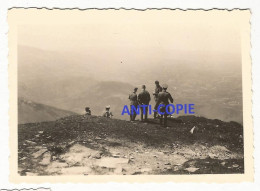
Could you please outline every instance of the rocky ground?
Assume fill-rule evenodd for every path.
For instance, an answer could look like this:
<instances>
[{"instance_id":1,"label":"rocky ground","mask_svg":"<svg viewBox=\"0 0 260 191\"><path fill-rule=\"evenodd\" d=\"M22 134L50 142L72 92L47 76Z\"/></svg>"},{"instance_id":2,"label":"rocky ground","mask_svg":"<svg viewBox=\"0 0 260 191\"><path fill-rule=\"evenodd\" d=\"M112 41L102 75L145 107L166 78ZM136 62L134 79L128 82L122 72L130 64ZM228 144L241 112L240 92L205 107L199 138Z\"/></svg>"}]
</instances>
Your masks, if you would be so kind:
<instances>
[{"instance_id":1,"label":"rocky ground","mask_svg":"<svg viewBox=\"0 0 260 191\"><path fill-rule=\"evenodd\" d=\"M201 117L189 116L185 116L174 119L169 119L169 128L160 127L157 120L150 119L146 124L138 121L134 123L122 120L102 118L104 117L76 115L64 118L51 122L34 123L19 125L18 130L18 139L19 174L28 176L41 175L97 175L108 174L127 175L150 174L208 174L231 173L244 173L243 150L243 127L239 124L235 122L223 122L219 120L212 120Z\"/></svg>"}]
</instances>

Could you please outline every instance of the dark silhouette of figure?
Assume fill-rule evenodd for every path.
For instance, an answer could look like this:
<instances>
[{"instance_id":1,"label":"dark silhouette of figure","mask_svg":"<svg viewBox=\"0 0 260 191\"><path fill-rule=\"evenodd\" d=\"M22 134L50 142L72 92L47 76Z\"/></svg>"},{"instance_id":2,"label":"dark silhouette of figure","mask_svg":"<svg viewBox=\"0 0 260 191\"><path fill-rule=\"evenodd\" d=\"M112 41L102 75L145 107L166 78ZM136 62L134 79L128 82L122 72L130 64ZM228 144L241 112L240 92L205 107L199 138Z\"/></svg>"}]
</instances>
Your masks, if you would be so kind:
<instances>
[{"instance_id":1,"label":"dark silhouette of figure","mask_svg":"<svg viewBox=\"0 0 260 191\"><path fill-rule=\"evenodd\" d=\"M160 82L156 80L155 83L155 90L153 94L154 95L155 105L157 104L158 98L159 93L162 92L162 88L159 83ZM158 117L158 113L156 112L154 112L154 119ZM153 108L156 110L157 110L157 108Z\"/></svg>"},{"instance_id":2,"label":"dark silhouette of figure","mask_svg":"<svg viewBox=\"0 0 260 191\"><path fill-rule=\"evenodd\" d=\"M145 120L146 121L147 121L148 115L148 106L151 99L149 92L146 90L146 86L144 85L142 86L142 90L139 94L138 97L138 101L140 105L145 105L147 106L145 108L141 106L140 106L141 112L141 121ZM145 114L145 119L143 119L143 117Z\"/></svg>"},{"instance_id":3,"label":"dark silhouette of figure","mask_svg":"<svg viewBox=\"0 0 260 191\"><path fill-rule=\"evenodd\" d=\"M137 109L138 105L137 95L136 93L138 89L139 88L135 87L133 93L132 92L129 96L130 104L131 111L130 109L130 121L135 121L136 115L136 111L131 108L134 107Z\"/></svg>"},{"instance_id":4,"label":"dark silhouette of figure","mask_svg":"<svg viewBox=\"0 0 260 191\"><path fill-rule=\"evenodd\" d=\"M162 87L163 91L158 94L158 99L155 107L156 107L157 110L159 105L163 105L164 106L160 107L160 111L162 114L163 112L165 113L160 116L160 124L164 126L165 127L167 127L167 117L168 115L166 111L166 108L169 103L169 100L172 104L173 103L173 99L170 93L168 92L167 91L168 85L164 84Z\"/></svg>"}]
</instances>

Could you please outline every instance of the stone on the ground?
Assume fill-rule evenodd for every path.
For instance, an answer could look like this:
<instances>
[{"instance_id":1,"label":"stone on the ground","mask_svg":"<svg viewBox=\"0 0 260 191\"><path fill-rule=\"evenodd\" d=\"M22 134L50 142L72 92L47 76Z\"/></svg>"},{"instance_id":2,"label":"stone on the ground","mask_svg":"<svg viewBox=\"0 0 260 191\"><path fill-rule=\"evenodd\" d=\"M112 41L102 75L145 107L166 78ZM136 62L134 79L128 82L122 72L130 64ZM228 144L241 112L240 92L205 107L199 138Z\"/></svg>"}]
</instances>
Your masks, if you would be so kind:
<instances>
[{"instance_id":1,"label":"stone on the ground","mask_svg":"<svg viewBox=\"0 0 260 191\"><path fill-rule=\"evenodd\" d=\"M189 172L194 172L198 170L199 170L199 168L191 167L184 169Z\"/></svg>"},{"instance_id":2,"label":"stone on the ground","mask_svg":"<svg viewBox=\"0 0 260 191\"><path fill-rule=\"evenodd\" d=\"M120 167L117 167L114 171L115 174L122 174L123 169L121 168L123 167L118 166Z\"/></svg>"},{"instance_id":3,"label":"stone on the ground","mask_svg":"<svg viewBox=\"0 0 260 191\"><path fill-rule=\"evenodd\" d=\"M190 131L191 134L194 134L194 129L195 131L196 127L195 125Z\"/></svg>"},{"instance_id":4,"label":"stone on the ground","mask_svg":"<svg viewBox=\"0 0 260 191\"><path fill-rule=\"evenodd\" d=\"M120 153L118 152L112 152L112 157L116 158L120 158Z\"/></svg>"},{"instance_id":5,"label":"stone on the ground","mask_svg":"<svg viewBox=\"0 0 260 191\"><path fill-rule=\"evenodd\" d=\"M217 157L216 154L212 153L209 153L209 157L213 159Z\"/></svg>"},{"instance_id":6,"label":"stone on the ground","mask_svg":"<svg viewBox=\"0 0 260 191\"><path fill-rule=\"evenodd\" d=\"M38 151L32 154L33 157L36 158L40 157L41 155L48 151L46 148L43 148Z\"/></svg>"},{"instance_id":7,"label":"stone on the ground","mask_svg":"<svg viewBox=\"0 0 260 191\"><path fill-rule=\"evenodd\" d=\"M130 159L122 158L115 158L109 157L105 157L103 158L98 161L97 161L96 165L101 167L110 168L115 168L119 166L124 164L128 164L129 160Z\"/></svg>"},{"instance_id":8,"label":"stone on the ground","mask_svg":"<svg viewBox=\"0 0 260 191\"><path fill-rule=\"evenodd\" d=\"M67 165L69 164L65 163L55 161L53 162L48 166L51 168L64 168L69 166Z\"/></svg>"},{"instance_id":9,"label":"stone on the ground","mask_svg":"<svg viewBox=\"0 0 260 191\"><path fill-rule=\"evenodd\" d=\"M49 152L47 152L43 154L43 158L41 162L38 164L46 166L50 164L51 160L51 153Z\"/></svg>"},{"instance_id":10,"label":"stone on the ground","mask_svg":"<svg viewBox=\"0 0 260 191\"><path fill-rule=\"evenodd\" d=\"M143 174L143 172L149 172L153 170L150 168L143 168L140 170Z\"/></svg>"},{"instance_id":11,"label":"stone on the ground","mask_svg":"<svg viewBox=\"0 0 260 191\"><path fill-rule=\"evenodd\" d=\"M237 164L233 164L235 165L231 165L235 168L239 167L239 165Z\"/></svg>"},{"instance_id":12,"label":"stone on the ground","mask_svg":"<svg viewBox=\"0 0 260 191\"><path fill-rule=\"evenodd\" d=\"M179 169L179 167L177 166L175 166L171 169L174 171L178 171Z\"/></svg>"},{"instance_id":13,"label":"stone on the ground","mask_svg":"<svg viewBox=\"0 0 260 191\"><path fill-rule=\"evenodd\" d=\"M96 159L100 159L102 155L102 152L98 151L94 152L92 155L91 153L91 157Z\"/></svg>"},{"instance_id":14,"label":"stone on the ground","mask_svg":"<svg viewBox=\"0 0 260 191\"><path fill-rule=\"evenodd\" d=\"M29 140L26 140L25 142L30 145L35 145L38 144L34 142Z\"/></svg>"},{"instance_id":15,"label":"stone on the ground","mask_svg":"<svg viewBox=\"0 0 260 191\"><path fill-rule=\"evenodd\" d=\"M68 143L68 146L72 146L75 142L76 141L72 141Z\"/></svg>"},{"instance_id":16,"label":"stone on the ground","mask_svg":"<svg viewBox=\"0 0 260 191\"><path fill-rule=\"evenodd\" d=\"M28 176L38 176L38 174L30 172L25 172L25 175Z\"/></svg>"},{"instance_id":17,"label":"stone on the ground","mask_svg":"<svg viewBox=\"0 0 260 191\"><path fill-rule=\"evenodd\" d=\"M75 167L63 168L61 169L61 173L65 175L81 175L88 174L92 172L92 169L88 167L82 166L80 167Z\"/></svg>"}]
</instances>

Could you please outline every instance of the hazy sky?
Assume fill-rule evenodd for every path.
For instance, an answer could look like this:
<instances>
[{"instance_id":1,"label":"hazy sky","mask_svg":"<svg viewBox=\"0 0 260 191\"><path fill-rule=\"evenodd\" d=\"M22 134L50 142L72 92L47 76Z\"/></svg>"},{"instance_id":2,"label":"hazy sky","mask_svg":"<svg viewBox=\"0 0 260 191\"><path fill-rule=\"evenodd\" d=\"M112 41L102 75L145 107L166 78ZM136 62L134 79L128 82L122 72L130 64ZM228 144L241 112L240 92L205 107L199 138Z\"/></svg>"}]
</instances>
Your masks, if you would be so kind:
<instances>
[{"instance_id":1,"label":"hazy sky","mask_svg":"<svg viewBox=\"0 0 260 191\"><path fill-rule=\"evenodd\" d=\"M198 60L205 59L216 60L223 55L225 61L229 59L231 63L242 64L236 60L240 60L240 30L239 19L234 12L222 11L218 12L198 11L194 12L178 11L131 11L82 11L74 12L51 11L43 10L37 13L33 11L29 12L19 26L18 35L18 44L49 50L76 52L104 64L123 61L132 65L144 62L149 62L164 60L179 59Z\"/></svg>"}]
</instances>

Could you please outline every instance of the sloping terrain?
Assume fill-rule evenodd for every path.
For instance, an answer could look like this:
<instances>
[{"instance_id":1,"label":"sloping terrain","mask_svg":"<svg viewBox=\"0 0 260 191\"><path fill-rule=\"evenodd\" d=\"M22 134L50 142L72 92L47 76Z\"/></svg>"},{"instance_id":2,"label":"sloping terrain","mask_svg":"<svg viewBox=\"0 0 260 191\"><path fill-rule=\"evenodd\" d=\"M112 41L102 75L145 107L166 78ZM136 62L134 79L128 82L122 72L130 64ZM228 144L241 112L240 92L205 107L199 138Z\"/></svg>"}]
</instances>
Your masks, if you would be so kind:
<instances>
[{"instance_id":1,"label":"sloping terrain","mask_svg":"<svg viewBox=\"0 0 260 191\"><path fill-rule=\"evenodd\" d=\"M75 115L76 113L64 110L59 109L42 104L37 103L30 101L24 100L26 99L19 98L18 101L18 122L19 124L30 123L40 122L47 121L54 121L60 118L72 115Z\"/></svg>"},{"instance_id":2,"label":"sloping terrain","mask_svg":"<svg viewBox=\"0 0 260 191\"><path fill-rule=\"evenodd\" d=\"M128 175L149 174L193 174L244 173L243 150L243 127L239 124L235 122L223 122L219 120L210 120L205 118L192 116L185 116L174 119L169 119L169 128L164 128L159 125L157 120L150 119L146 124L138 121L134 123L122 120L103 118L104 117L78 115L64 118L52 122L48 122L25 124L19 125L18 132L18 139L19 174L28 176L43 175L82 175L105 174L124 174Z\"/></svg>"}]
</instances>

